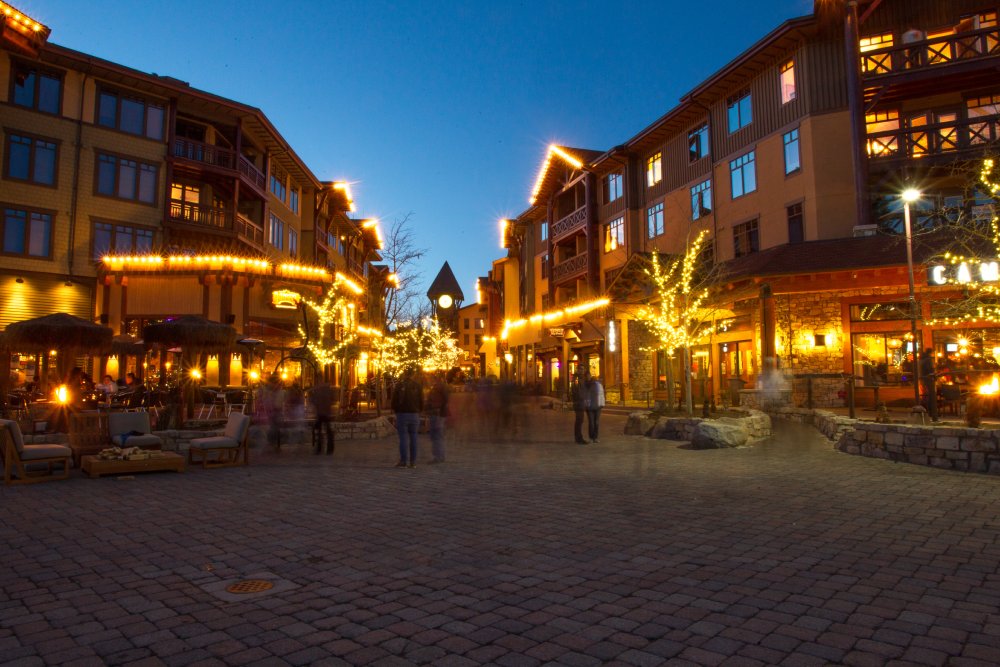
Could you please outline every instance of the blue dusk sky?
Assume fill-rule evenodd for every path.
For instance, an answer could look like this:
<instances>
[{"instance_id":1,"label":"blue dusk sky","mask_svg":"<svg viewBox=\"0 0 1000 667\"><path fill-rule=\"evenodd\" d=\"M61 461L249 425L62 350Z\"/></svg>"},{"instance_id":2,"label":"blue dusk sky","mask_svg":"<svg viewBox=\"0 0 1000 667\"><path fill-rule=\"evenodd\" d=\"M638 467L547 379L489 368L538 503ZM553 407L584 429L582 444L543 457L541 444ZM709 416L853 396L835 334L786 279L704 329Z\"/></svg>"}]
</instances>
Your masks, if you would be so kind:
<instances>
[{"instance_id":1,"label":"blue dusk sky","mask_svg":"<svg viewBox=\"0 0 1000 667\"><path fill-rule=\"evenodd\" d=\"M618 2L479 2L287 1L175 0L171 3L98 0L18 0L14 4L52 29L51 42L147 72L173 76L203 90L261 108L319 179L351 181L359 215L380 217L384 227L408 214L417 245L428 251L420 268L424 290L447 259L470 302L476 277L487 273L492 260L500 256L496 221L523 212L548 143L601 150L620 144L675 106L680 97L785 20L813 12L813 0L680 2L676 0Z\"/></svg>"}]
</instances>

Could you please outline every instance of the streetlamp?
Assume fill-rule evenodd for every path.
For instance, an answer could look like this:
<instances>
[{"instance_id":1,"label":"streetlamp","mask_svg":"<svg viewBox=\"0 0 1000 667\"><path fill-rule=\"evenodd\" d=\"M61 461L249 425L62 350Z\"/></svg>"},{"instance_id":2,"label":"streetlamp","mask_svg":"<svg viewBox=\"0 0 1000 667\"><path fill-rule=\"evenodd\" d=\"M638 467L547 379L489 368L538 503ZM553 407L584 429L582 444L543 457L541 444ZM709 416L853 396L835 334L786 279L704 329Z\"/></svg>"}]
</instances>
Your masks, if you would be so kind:
<instances>
[{"instance_id":1,"label":"streetlamp","mask_svg":"<svg viewBox=\"0 0 1000 667\"><path fill-rule=\"evenodd\" d=\"M912 237L910 215L910 203L920 199L921 193L913 188L908 188L901 193L904 207L904 222L906 241L908 276L909 297L913 362L913 376L915 405L920 405L920 389L919 385L920 373L919 362L917 352L918 347L917 340L917 304L915 296L913 259L912 250Z\"/></svg>"}]
</instances>

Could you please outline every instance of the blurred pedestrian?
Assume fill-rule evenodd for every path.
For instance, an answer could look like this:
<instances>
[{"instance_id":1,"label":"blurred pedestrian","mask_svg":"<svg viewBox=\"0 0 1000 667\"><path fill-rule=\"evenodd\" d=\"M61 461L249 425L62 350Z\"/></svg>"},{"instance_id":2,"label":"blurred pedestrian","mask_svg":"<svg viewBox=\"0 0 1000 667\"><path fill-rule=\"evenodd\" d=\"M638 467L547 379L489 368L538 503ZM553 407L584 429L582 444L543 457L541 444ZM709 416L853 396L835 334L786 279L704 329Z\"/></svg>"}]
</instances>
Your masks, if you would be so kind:
<instances>
[{"instance_id":1,"label":"blurred pedestrian","mask_svg":"<svg viewBox=\"0 0 1000 667\"><path fill-rule=\"evenodd\" d=\"M327 456L333 454L335 447L335 432L332 426L334 393L333 389L328 383L322 381L310 390L308 398L315 412L315 420L313 426L313 436L314 454L320 454L323 449L323 432L325 429L326 451Z\"/></svg>"},{"instance_id":2,"label":"blurred pedestrian","mask_svg":"<svg viewBox=\"0 0 1000 667\"><path fill-rule=\"evenodd\" d=\"M449 405L449 397L450 391L443 372L439 371L434 377L427 397L426 406L429 422L429 431L432 447L432 464L445 463L445 434L446 420L450 416Z\"/></svg>"},{"instance_id":3,"label":"blurred pedestrian","mask_svg":"<svg viewBox=\"0 0 1000 667\"><path fill-rule=\"evenodd\" d=\"M588 393L582 377L578 372L572 379L570 389L570 397L575 414L574 425L574 436L576 444L588 444L588 441L584 439L582 431L588 405Z\"/></svg>"},{"instance_id":4,"label":"blurred pedestrian","mask_svg":"<svg viewBox=\"0 0 1000 667\"><path fill-rule=\"evenodd\" d=\"M589 438L594 443L598 443L599 431L599 423L602 408L605 406L605 393L604 388L598 377L590 377L587 383L588 407L587 406L588 428Z\"/></svg>"},{"instance_id":5,"label":"blurred pedestrian","mask_svg":"<svg viewBox=\"0 0 1000 667\"><path fill-rule=\"evenodd\" d=\"M283 423L285 400L285 392L278 374L272 374L266 384L262 389L262 397L261 406L268 424L268 441L276 450L280 449L281 439L281 430Z\"/></svg>"},{"instance_id":6,"label":"blurred pedestrian","mask_svg":"<svg viewBox=\"0 0 1000 667\"><path fill-rule=\"evenodd\" d=\"M285 415L288 420L294 422L302 422L305 418L305 395L301 386L297 381L290 386L286 392L286 408Z\"/></svg>"},{"instance_id":7,"label":"blurred pedestrian","mask_svg":"<svg viewBox=\"0 0 1000 667\"><path fill-rule=\"evenodd\" d=\"M420 418L424 403L423 389L416 377L416 371L412 366L405 370L401 381L395 385L391 401L392 409L395 414L397 431L399 439L399 450L400 458L395 467L404 467L415 468L417 453L417 441Z\"/></svg>"}]
</instances>

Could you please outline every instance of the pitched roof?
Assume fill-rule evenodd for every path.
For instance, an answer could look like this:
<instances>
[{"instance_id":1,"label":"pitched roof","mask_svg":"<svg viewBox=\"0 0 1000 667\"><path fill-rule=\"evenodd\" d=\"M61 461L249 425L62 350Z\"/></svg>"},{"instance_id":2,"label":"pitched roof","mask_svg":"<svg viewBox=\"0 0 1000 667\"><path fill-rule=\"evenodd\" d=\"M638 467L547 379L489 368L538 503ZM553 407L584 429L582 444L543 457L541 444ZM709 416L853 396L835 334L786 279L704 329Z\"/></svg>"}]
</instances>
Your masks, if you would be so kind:
<instances>
[{"instance_id":1,"label":"pitched roof","mask_svg":"<svg viewBox=\"0 0 1000 667\"><path fill-rule=\"evenodd\" d=\"M444 264L427 291L427 297L433 300L443 294L449 294L457 302L464 301L464 295L452 270L446 260Z\"/></svg>"},{"instance_id":2,"label":"pitched roof","mask_svg":"<svg viewBox=\"0 0 1000 667\"><path fill-rule=\"evenodd\" d=\"M577 171L591 163L604 153L600 151L560 146L552 143L548 148L544 161L541 166L531 195L528 203L533 205L542 198L542 194L548 194L551 189L558 185L557 176L558 172L553 173L552 165L556 158Z\"/></svg>"}]
</instances>

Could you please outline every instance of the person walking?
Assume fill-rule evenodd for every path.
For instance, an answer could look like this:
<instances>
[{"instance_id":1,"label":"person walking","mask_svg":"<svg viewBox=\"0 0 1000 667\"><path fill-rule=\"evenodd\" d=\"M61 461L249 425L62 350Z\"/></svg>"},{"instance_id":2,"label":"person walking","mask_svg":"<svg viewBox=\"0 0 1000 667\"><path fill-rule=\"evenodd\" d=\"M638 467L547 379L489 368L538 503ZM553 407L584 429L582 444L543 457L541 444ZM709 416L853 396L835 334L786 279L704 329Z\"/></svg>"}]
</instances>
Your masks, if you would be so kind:
<instances>
[{"instance_id":1,"label":"person walking","mask_svg":"<svg viewBox=\"0 0 1000 667\"><path fill-rule=\"evenodd\" d=\"M586 387L580 374L578 373L573 376L573 380L570 389L570 394L571 400L575 414L574 427L574 436L576 444L588 444L588 441L584 439L582 431L588 405L588 395Z\"/></svg>"},{"instance_id":2,"label":"person walking","mask_svg":"<svg viewBox=\"0 0 1000 667\"><path fill-rule=\"evenodd\" d=\"M429 431L432 447L432 464L445 463L445 430L446 420L450 416L449 407L449 397L450 391L443 371L439 371L435 376L427 397L426 408L429 420Z\"/></svg>"},{"instance_id":3,"label":"person walking","mask_svg":"<svg viewBox=\"0 0 1000 667\"><path fill-rule=\"evenodd\" d=\"M268 433L268 443L275 447L276 451L280 450L281 430L284 421L285 391L277 374L271 374L267 384L262 389L263 398L261 402L266 415L269 426Z\"/></svg>"},{"instance_id":4,"label":"person walking","mask_svg":"<svg viewBox=\"0 0 1000 667\"><path fill-rule=\"evenodd\" d=\"M335 447L335 432L332 426L334 393L332 388L326 381L322 381L310 390L308 398L315 412L315 420L313 426L313 438L314 454L320 454L323 450L323 432L325 429L326 452L327 456L333 454Z\"/></svg>"},{"instance_id":5,"label":"person walking","mask_svg":"<svg viewBox=\"0 0 1000 667\"><path fill-rule=\"evenodd\" d=\"M599 431L599 423L602 408L605 406L605 392L599 377L590 377L587 383L588 407L587 406L588 431L590 440L594 443L598 443Z\"/></svg>"},{"instance_id":6,"label":"person walking","mask_svg":"<svg viewBox=\"0 0 1000 667\"><path fill-rule=\"evenodd\" d=\"M412 367L405 369L402 380L394 388L391 403L396 419L396 426L399 439L399 451L400 457L396 467L404 467L415 468L417 453L417 440L420 417L424 404L423 390L416 377L416 370Z\"/></svg>"},{"instance_id":7,"label":"person walking","mask_svg":"<svg viewBox=\"0 0 1000 667\"><path fill-rule=\"evenodd\" d=\"M924 394L923 399L928 413L934 422L938 421L935 380L936 376L936 371L933 350L929 348L924 350L919 362L920 374L920 383Z\"/></svg>"}]
</instances>

